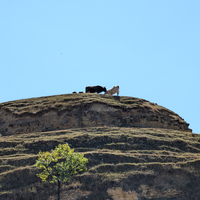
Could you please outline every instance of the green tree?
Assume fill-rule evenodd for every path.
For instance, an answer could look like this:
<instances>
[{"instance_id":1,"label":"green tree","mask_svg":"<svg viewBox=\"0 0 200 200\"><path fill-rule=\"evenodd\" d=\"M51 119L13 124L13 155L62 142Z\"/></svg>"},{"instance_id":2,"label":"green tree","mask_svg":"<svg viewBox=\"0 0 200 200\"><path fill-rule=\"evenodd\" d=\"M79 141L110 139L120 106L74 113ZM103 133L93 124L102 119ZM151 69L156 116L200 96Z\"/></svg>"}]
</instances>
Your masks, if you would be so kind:
<instances>
[{"instance_id":1,"label":"green tree","mask_svg":"<svg viewBox=\"0 0 200 200\"><path fill-rule=\"evenodd\" d=\"M54 149L56 150L51 150L51 152L39 152L38 157L34 166L43 171L37 174L36 175L41 178L41 180L46 182L47 181L51 183L56 183L58 186L57 194L58 196L58 200L60 200L60 193L63 183L69 181L71 176L76 174L79 172L83 172L87 170L86 165L87 162L88 164L88 159L84 157L84 155L80 153L75 153L74 150L69 147L69 145L65 144L60 144Z\"/></svg>"}]
</instances>

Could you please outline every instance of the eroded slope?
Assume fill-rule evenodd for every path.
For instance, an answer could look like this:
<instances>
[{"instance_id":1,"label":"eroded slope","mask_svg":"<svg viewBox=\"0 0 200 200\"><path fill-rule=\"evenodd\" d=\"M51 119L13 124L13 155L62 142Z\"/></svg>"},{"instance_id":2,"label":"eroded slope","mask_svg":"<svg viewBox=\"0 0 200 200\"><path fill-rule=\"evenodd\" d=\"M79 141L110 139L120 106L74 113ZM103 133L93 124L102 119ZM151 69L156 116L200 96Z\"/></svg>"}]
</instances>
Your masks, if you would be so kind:
<instances>
[{"instance_id":1,"label":"eroded slope","mask_svg":"<svg viewBox=\"0 0 200 200\"><path fill-rule=\"evenodd\" d=\"M95 126L140 127L165 128L170 129L187 131L191 132L191 129L188 128L189 124L184 121L179 115L161 106L142 99L130 97L124 97L110 96L95 94L69 94L63 95L28 99L9 102L0 104L0 134L5 135L9 135L23 133L29 133L41 131L49 131L66 129L70 128L97 127Z\"/></svg>"}]
</instances>

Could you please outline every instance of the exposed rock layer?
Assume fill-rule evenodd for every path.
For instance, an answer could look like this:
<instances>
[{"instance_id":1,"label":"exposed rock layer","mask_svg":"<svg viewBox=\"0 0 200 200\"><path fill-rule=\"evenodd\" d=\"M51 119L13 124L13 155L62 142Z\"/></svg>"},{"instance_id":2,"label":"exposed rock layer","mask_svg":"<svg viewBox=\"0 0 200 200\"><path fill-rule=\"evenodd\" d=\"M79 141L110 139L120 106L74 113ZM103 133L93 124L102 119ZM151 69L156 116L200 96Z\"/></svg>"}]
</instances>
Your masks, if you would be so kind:
<instances>
[{"instance_id":1,"label":"exposed rock layer","mask_svg":"<svg viewBox=\"0 0 200 200\"><path fill-rule=\"evenodd\" d=\"M56 107L50 102L45 108L41 109L36 112L28 110L19 114L13 110L12 103L0 104L0 134L6 135L44 131L58 130L72 128L92 127L101 126L135 127L150 128L163 128L187 131L192 131L188 128L189 124L184 121L179 115L165 108L142 99L127 97L102 97L105 99L111 100L115 103L107 103L101 100L102 95L93 94L93 100L89 102L84 99L88 94L73 94L78 97L80 102L75 105L62 108L62 109ZM22 99L19 104L15 100L16 108L23 107ZM66 101L70 101L67 95ZM127 104L127 98L131 102ZM80 100L80 97L85 97ZM126 105L124 102L126 98ZM71 100L73 103L74 99ZM34 107L34 102L32 106Z\"/></svg>"}]
</instances>

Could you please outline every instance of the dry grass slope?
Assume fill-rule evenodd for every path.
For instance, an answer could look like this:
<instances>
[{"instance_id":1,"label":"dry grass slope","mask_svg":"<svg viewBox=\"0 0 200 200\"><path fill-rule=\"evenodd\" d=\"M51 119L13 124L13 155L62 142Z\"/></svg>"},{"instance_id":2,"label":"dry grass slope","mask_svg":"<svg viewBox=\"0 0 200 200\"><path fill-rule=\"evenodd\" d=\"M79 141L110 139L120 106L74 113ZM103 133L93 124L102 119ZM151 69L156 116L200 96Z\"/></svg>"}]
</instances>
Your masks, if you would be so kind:
<instances>
[{"instance_id":1,"label":"dry grass slope","mask_svg":"<svg viewBox=\"0 0 200 200\"><path fill-rule=\"evenodd\" d=\"M200 185L197 181L199 177L200 151L200 135L184 132L162 129L136 128L121 128L115 127L111 128L103 127L94 127L96 128L73 129L58 131L31 133L0 137L0 200L9 199L15 200L22 199L53 199L55 190L51 185L42 182L34 175L37 171L33 166L37 157L37 154L40 150L45 151L49 151L60 143L67 143L78 152L82 152L89 160L87 173L75 176L65 188L69 195L74 191L79 190L83 193L78 199L95 199L111 199L105 187L117 186L133 179L142 180L148 180L169 172L173 174L181 173L186 174L192 178L189 185L187 180L181 182L184 195L190 193L195 184L195 193L200 195L199 189ZM170 178L168 181L174 187L181 183Z\"/></svg>"}]
</instances>

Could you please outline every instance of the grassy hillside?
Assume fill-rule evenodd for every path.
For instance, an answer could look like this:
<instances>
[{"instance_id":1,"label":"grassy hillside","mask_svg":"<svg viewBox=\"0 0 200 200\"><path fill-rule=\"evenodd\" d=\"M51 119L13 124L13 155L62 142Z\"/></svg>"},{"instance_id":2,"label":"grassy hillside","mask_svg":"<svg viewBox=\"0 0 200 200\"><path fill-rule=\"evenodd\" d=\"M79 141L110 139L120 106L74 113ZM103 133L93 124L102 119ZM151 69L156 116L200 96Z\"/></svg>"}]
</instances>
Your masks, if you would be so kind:
<instances>
[{"instance_id":1,"label":"grassy hillside","mask_svg":"<svg viewBox=\"0 0 200 200\"><path fill-rule=\"evenodd\" d=\"M35 98L8 102L0 104L0 125L4 134L0 135L0 200L55 200L56 189L55 185L44 183L36 176L37 170L34 166L39 151L49 151L59 144L67 143L78 152L82 152L89 161L87 165L88 171L83 174L74 176L69 183L67 183L62 192L63 196L62 199L93 200L118 200L120 195L122 200L142 200L151 199L162 200L169 199L185 200L192 199L196 200L200 194L199 168L200 164L200 136L192 133L187 128L188 124L180 117L175 113L161 106L139 98L110 96L82 93L84 94L72 94ZM137 128L134 126L114 127L117 123L111 125L109 120L119 120L119 116L121 121L128 118L133 121L139 119L143 124L145 116L147 122L150 120L161 123L167 123L171 129L147 128ZM55 124L62 116L65 120L60 123L66 125L71 118L79 120L78 116L82 114L82 121L86 116L89 123L84 126L77 128L62 130L60 124ZM96 120L102 120L103 117L108 122L106 126L96 127L89 127L92 120L95 121L92 126L96 126ZM46 126L48 121L50 128L54 122L53 129L39 129L34 127L34 120L40 120L41 127ZM107 107L102 112L101 106L90 110L90 106L96 103L108 105L116 109L111 109ZM179 125L184 126L186 131L178 131L172 129L174 127L179 129ZM46 118L40 119L40 117L49 114L50 118ZM50 116L51 111L56 111L54 115ZM71 127L75 127L73 120L69 122L73 122ZM36 132L31 130L43 131L45 132ZM5 132L10 130L10 135ZM23 126L24 132L20 131ZM127 119L126 123L131 122Z\"/></svg>"},{"instance_id":2,"label":"grassy hillside","mask_svg":"<svg viewBox=\"0 0 200 200\"><path fill-rule=\"evenodd\" d=\"M131 97L113 96L92 94L88 94L82 93L84 94L70 94L51 96L37 98L25 99L16 101L12 101L3 103L0 104L0 108L11 112L16 115L31 114L35 114L47 111L52 109L53 110L61 111L66 109L70 109L73 107L85 104L96 102L98 102L106 104L113 106L120 107L125 109L142 107L148 109L150 109L156 111L168 110L172 115L178 115L173 112L163 107L145 100L143 99L135 98Z\"/></svg>"},{"instance_id":3,"label":"grassy hillside","mask_svg":"<svg viewBox=\"0 0 200 200\"><path fill-rule=\"evenodd\" d=\"M200 163L200 135L190 133L164 129L141 128L95 127L96 128L71 129L59 131L43 132L5 136L0 137L0 200L10 200L53 199L56 192L54 186L46 183L42 183L35 175L37 171L34 165L37 155L40 150L45 151L49 151L60 143L67 143L78 152L82 152L89 160L88 167L88 171L81 175L77 175L66 186L63 191L63 199L88 199L92 200L96 199L109 200L113 199L112 192L108 193L108 188L116 188L121 187L125 190L133 190L144 195L140 199L188 199L188 195L194 200L200 193L199 171ZM27 107L31 107L30 101L25 107L25 99L19 102L24 105L24 109L13 110L18 113L30 111ZM157 194L145 192L145 187L149 187L151 192L156 179L158 183ZM11 110L14 108L14 101L3 105ZM41 101L44 106L45 97L37 100L37 102ZM126 97L121 104L125 106ZM167 191L168 194L163 193L158 191ZM178 188L176 192L172 188ZM77 101L74 99L74 106ZM112 104L112 98L109 103ZM138 188L142 189L142 192Z\"/></svg>"}]
</instances>

